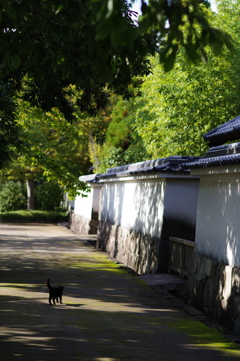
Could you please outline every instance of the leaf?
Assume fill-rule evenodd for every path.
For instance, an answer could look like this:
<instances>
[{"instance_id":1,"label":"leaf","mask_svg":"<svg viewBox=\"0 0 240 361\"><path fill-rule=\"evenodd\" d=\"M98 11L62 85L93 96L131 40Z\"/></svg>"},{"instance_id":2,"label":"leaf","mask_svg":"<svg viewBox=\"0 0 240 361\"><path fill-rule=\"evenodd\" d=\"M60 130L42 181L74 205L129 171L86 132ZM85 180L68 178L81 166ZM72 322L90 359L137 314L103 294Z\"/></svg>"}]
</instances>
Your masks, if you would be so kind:
<instances>
[{"instance_id":1,"label":"leaf","mask_svg":"<svg viewBox=\"0 0 240 361\"><path fill-rule=\"evenodd\" d=\"M165 58L164 65L164 69L167 73L168 72L173 69L176 57L176 49L175 47L167 58Z\"/></svg>"},{"instance_id":2,"label":"leaf","mask_svg":"<svg viewBox=\"0 0 240 361\"><path fill-rule=\"evenodd\" d=\"M147 17L145 17L141 19L139 23L138 30L139 34L145 33L149 28L150 26L150 19Z\"/></svg>"},{"instance_id":3,"label":"leaf","mask_svg":"<svg viewBox=\"0 0 240 361\"><path fill-rule=\"evenodd\" d=\"M20 66L21 62L21 60L19 56L20 55L14 54L16 55L12 55L11 58L11 64L14 68L15 69L16 69Z\"/></svg>"},{"instance_id":4,"label":"leaf","mask_svg":"<svg viewBox=\"0 0 240 361\"><path fill-rule=\"evenodd\" d=\"M201 50L200 48L201 54L201 58L204 63L207 63L208 62L208 58L206 53L203 48Z\"/></svg>"},{"instance_id":5,"label":"leaf","mask_svg":"<svg viewBox=\"0 0 240 361\"><path fill-rule=\"evenodd\" d=\"M224 44L217 39L215 39L210 45L215 55L216 56L220 55L222 51L223 45Z\"/></svg>"},{"instance_id":6,"label":"leaf","mask_svg":"<svg viewBox=\"0 0 240 361\"><path fill-rule=\"evenodd\" d=\"M1 5L4 10L7 14L12 20L16 20L17 16L16 10L13 7L10 3L9 1L5 0L1 0Z\"/></svg>"}]
</instances>

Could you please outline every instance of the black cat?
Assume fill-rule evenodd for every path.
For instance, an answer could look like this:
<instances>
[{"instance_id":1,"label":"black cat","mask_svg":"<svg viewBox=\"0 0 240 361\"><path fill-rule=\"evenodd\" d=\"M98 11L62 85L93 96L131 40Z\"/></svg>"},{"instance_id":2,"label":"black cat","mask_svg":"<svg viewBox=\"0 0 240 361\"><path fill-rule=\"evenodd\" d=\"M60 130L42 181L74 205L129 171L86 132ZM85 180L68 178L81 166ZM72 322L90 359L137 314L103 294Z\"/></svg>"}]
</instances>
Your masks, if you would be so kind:
<instances>
[{"instance_id":1,"label":"black cat","mask_svg":"<svg viewBox=\"0 0 240 361\"><path fill-rule=\"evenodd\" d=\"M51 300L53 300L53 304L55 305L55 299L57 303L58 303L60 299L60 303L62 303L62 295L64 287L64 285L55 287L52 287L50 284L49 277L47 280L47 284L49 291L49 304L52 305Z\"/></svg>"}]
</instances>

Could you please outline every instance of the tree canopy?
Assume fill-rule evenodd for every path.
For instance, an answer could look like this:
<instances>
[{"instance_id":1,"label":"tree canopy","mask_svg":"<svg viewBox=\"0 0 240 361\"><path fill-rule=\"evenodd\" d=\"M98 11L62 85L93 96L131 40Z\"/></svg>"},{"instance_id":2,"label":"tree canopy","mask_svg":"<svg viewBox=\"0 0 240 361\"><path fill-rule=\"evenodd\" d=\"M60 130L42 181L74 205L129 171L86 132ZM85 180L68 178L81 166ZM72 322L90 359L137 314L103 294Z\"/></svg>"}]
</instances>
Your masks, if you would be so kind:
<instances>
[{"instance_id":1,"label":"tree canopy","mask_svg":"<svg viewBox=\"0 0 240 361\"><path fill-rule=\"evenodd\" d=\"M240 36L239 21L240 1L222 0L219 5L217 14L209 10L205 14L217 28L221 24L224 30L231 35L235 50L234 54L226 50L218 57L212 55L209 49L205 49L209 60L207 64L199 62L194 66L189 66L185 61L184 52L179 52L175 62L175 68L170 72L165 72L160 65L157 57L150 57L153 72L145 77L137 92L137 96L128 101L120 99L117 106L112 113L112 120L106 134L106 143L100 146L96 171L104 171L109 167L124 164L128 160L136 162L141 160L165 157L172 155L190 155L195 156L204 155L208 147L202 136L206 132L238 115L240 111L239 99L240 83L239 71L240 55ZM130 151L135 157L130 160L128 156Z\"/></svg>"},{"instance_id":2,"label":"tree canopy","mask_svg":"<svg viewBox=\"0 0 240 361\"><path fill-rule=\"evenodd\" d=\"M14 144L15 146L19 145L19 141L18 134L19 127L16 122L16 117L15 113L16 109L16 105L13 97L14 93L11 86L9 84L5 83L0 79L0 170L4 166L8 164L11 156L11 152L10 147Z\"/></svg>"},{"instance_id":3,"label":"tree canopy","mask_svg":"<svg viewBox=\"0 0 240 361\"><path fill-rule=\"evenodd\" d=\"M78 180L80 175L88 172L88 168L90 164L88 152L88 139L87 126L83 122L82 118L70 124L63 116L58 109L54 109L50 112L45 113L40 108L32 107L25 101L19 100L18 111L19 137L21 144L20 148L11 147L12 153L11 163L0 172L5 179L10 179L43 181L43 180L56 182L69 196L74 198L79 191L87 189L86 184Z\"/></svg>"},{"instance_id":4,"label":"tree canopy","mask_svg":"<svg viewBox=\"0 0 240 361\"><path fill-rule=\"evenodd\" d=\"M147 76L152 70L147 56L158 54L166 72L172 69L179 51L183 51L190 61L196 62L200 59L207 61L206 45L210 46L216 56L220 53L224 45L232 49L228 35L216 27L212 27L207 18L204 10L209 3L204 0L149 0L148 3L142 0L142 14L138 19L131 9L132 0L28 0L21 1L13 0L0 0L1 11L0 18L1 45L0 50L0 91L6 93L0 109L4 117L0 119L2 146L1 144L0 168L8 161L10 153L9 145L17 142L18 127L14 121L16 104L13 96L21 90L22 99L29 102L33 107L40 106L45 112L58 108L68 121L74 120L74 104L70 101L71 85L75 85L79 93L75 105L82 111L86 111L93 116L100 108L106 106L111 91L128 99L132 95L129 87L136 76Z\"/></svg>"},{"instance_id":5,"label":"tree canopy","mask_svg":"<svg viewBox=\"0 0 240 361\"><path fill-rule=\"evenodd\" d=\"M24 76L28 74L28 86L25 90L25 99L35 106L39 105L48 112L51 108L59 108L67 119L71 119L73 111L71 104L67 100L67 85L74 84L81 90L77 105L82 109L94 113L100 107L105 105L107 100L106 86L118 94L129 96L128 87L135 75L147 75L150 71L150 66L146 56L158 52L166 70L170 70L174 63L179 47L182 47L190 60L195 61L200 58L207 59L205 48L209 43L215 54L219 54L224 44L231 47L228 36L223 32L210 26L204 13L203 7L198 0L149 0L148 5L142 0L142 15L136 23L131 6L132 1L120 0L87 0L83 1L75 0L26 0L22 2L14 0L0 0L1 10L0 24L1 32L0 66L2 79L11 83L16 88L21 86L21 82ZM204 4L208 2L200 1Z\"/></svg>"}]
</instances>

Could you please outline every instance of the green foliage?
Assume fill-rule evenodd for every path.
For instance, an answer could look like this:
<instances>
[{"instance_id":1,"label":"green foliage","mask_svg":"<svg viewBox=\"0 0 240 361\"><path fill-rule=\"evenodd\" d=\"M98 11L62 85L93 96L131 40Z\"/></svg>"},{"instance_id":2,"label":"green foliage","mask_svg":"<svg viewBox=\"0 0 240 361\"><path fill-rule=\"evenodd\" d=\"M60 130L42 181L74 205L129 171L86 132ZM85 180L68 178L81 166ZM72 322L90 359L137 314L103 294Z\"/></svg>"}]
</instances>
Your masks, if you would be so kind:
<instances>
[{"instance_id":1,"label":"green foliage","mask_svg":"<svg viewBox=\"0 0 240 361\"><path fill-rule=\"evenodd\" d=\"M0 1L1 11L4 15L0 17L1 38L1 51L0 64L4 78L19 87L24 76L29 74L28 86L25 90L25 98L34 106L41 105L44 110L48 111L52 108L59 108L68 119L72 119L73 111L72 105L68 101L66 87L74 83L80 90L78 104L83 111L89 111L93 113L98 109L106 104L107 96L106 85L120 95L129 96L128 87L135 75L143 76L149 73L149 64L145 56L160 51L160 59L163 63L166 71L170 70L173 65L179 48L183 48L189 59L195 63L201 57L207 44L211 46L214 53L218 55L224 45L230 48L231 43L227 35L221 31L210 26L204 13L203 7L198 0L180 1L150 0L147 6L142 0L142 10L143 14L138 21L140 26L136 26L130 5L124 0L107 1L97 0L87 0L80 2L75 0L63 1L52 0L44 2L25 0L24 3L13 1Z\"/></svg>"},{"instance_id":2,"label":"green foliage","mask_svg":"<svg viewBox=\"0 0 240 361\"><path fill-rule=\"evenodd\" d=\"M0 195L0 211L2 212L6 212L26 208L27 203L27 199L26 188L24 183L19 181L8 181L1 186Z\"/></svg>"},{"instance_id":3,"label":"green foliage","mask_svg":"<svg viewBox=\"0 0 240 361\"><path fill-rule=\"evenodd\" d=\"M231 34L235 48L234 54L226 50L218 57L213 56L209 48L205 49L208 60L207 65L199 62L194 67L186 64L184 51L180 51L175 60L175 66L172 71L166 73L160 64L157 57L151 57L152 74L146 76L136 95L128 101L121 99L116 103L111 114L111 121L107 130L105 143L100 146L95 146L95 159L92 155L93 161L98 164L97 171L105 171L108 167L150 159L165 157L173 155L204 155L208 147L202 136L206 132L238 115L240 111L239 95L240 85L239 67L240 59L240 27L238 19L240 10L240 1L222 0L220 4L218 14L206 9L205 14L216 27L222 26L227 33Z\"/></svg>"},{"instance_id":4,"label":"green foliage","mask_svg":"<svg viewBox=\"0 0 240 361\"><path fill-rule=\"evenodd\" d=\"M223 24L224 30L231 34L235 47L234 55L225 50L220 57L213 57L208 49L207 51L209 60L207 64L198 63L195 67L188 66L185 61L184 54L180 53L176 59L175 67L171 72L167 73L162 70L156 58L151 59L153 66L153 74L146 77L141 90L143 95L135 100L135 130L141 138L148 153L153 158L164 157L172 155L204 155L208 147L204 141L202 135L217 126L238 115L240 111L239 100L240 79L239 74L240 50L239 36L240 32L238 19L240 8L240 1L234 2L226 0L219 9L218 14L214 14L209 11L208 15L214 25Z\"/></svg>"},{"instance_id":5,"label":"green foliage","mask_svg":"<svg viewBox=\"0 0 240 361\"><path fill-rule=\"evenodd\" d=\"M14 145L16 146L19 145L18 132L18 127L15 121L16 102L13 99L13 90L9 83L5 84L0 78L0 169L8 164L12 155L11 150L11 146Z\"/></svg>"},{"instance_id":6,"label":"green foliage","mask_svg":"<svg viewBox=\"0 0 240 361\"><path fill-rule=\"evenodd\" d=\"M52 211L56 210L61 208L61 203L63 199L63 190L61 186L55 181L47 181L49 182L44 182L40 183L35 186L34 196L35 204L35 209L39 210Z\"/></svg>"},{"instance_id":7,"label":"green foliage","mask_svg":"<svg viewBox=\"0 0 240 361\"><path fill-rule=\"evenodd\" d=\"M113 109L111 116L112 119L110 123L106 133L106 137L107 143L111 144L112 146L121 148L126 150L129 146L132 140L131 133L131 126L128 119L129 109L129 102L119 99Z\"/></svg>"},{"instance_id":8,"label":"green foliage","mask_svg":"<svg viewBox=\"0 0 240 361\"><path fill-rule=\"evenodd\" d=\"M143 96L139 109L136 115L136 130L141 137L147 150L154 158L172 155L204 155L208 146L204 141L202 135L217 126L237 115L239 110L238 93L239 86L237 78L232 78L232 69L230 65L226 60L216 61L210 60L208 65L191 68L184 68L180 58L177 62L174 70L168 74L163 73L156 63L155 74L147 78L142 90ZM155 88L156 77L160 71L161 79ZM152 94L148 97L147 98L147 94Z\"/></svg>"},{"instance_id":9,"label":"green foliage","mask_svg":"<svg viewBox=\"0 0 240 361\"><path fill-rule=\"evenodd\" d=\"M20 210L18 211L12 211L1 213L0 211L0 220L3 222L35 222L40 223L38 222L50 223L67 222L69 219L67 212L52 211L28 210Z\"/></svg>"},{"instance_id":10,"label":"green foliage","mask_svg":"<svg viewBox=\"0 0 240 361\"><path fill-rule=\"evenodd\" d=\"M206 46L209 45L215 55L219 55L224 46L232 50L231 41L225 33L210 25L204 10L207 1L189 0L170 1L162 0L149 0L148 4L142 0L142 16L137 20L131 10L131 1L121 0L108 1L96 0L61 0L35 1L31 0L17 1L0 0L0 20L1 40L0 63L0 88L6 85L12 90L6 95L2 109L6 113L7 121L1 121L0 167L4 166L10 157L9 145L18 143L17 128L14 115L14 106L8 111L10 104L14 105L14 95L21 90L22 99L29 102L33 107L40 107L46 112L57 108L67 120L73 121L76 108L95 116L100 109L106 107L111 91L128 99L132 96L130 87L136 76L145 76L152 70L147 56L157 54L166 71L171 70L176 61L178 53L182 49L189 61L195 63L200 59L207 60ZM75 105L71 101L71 85L75 85L78 93Z\"/></svg>"},{"instance_id":11,"label":"green foliage","mask_svg":"<svg viewBox=\"0 0 240 361\"><path fill-rule=\"evenodd\" d=\"M0 65L4 78L20 87L23 77L28 74L27 86L24 90L24 99L30 102L32 106L41 106L43 110L49 111L53 108L58 108L68 120L72 120L74 108L68 98L69 93L68 86L74 84L80 90L78 98L78 107L94 115L97 110L106 105L108 98L107 86L117 93L128 95L128 86L131 82L133 76L137 74L147 74L149 70L148 62L144 59L144 55L152 46L143 43L142 36L138 35L126 2L121 0L114 1L114 12L117 19L117 23L112 24L113 18L109 17L110 23L105 23L107 14L105 13L107 2L89 0L81 1L71 0L67 1L63 0L58 1L52 0L46 2L25 0L24 3L13 1L1 1L0 6L4 16L0 16L1 40L1 50ZM129 29L129 36L133 41L126 46L122 46L119 37L124 29ZM117 38L108 34L108 25L119 29ZM132 34L136 34L137 38L133 39ZM121 27L116 26L120 21Z\"/></svg>"},{"instance_id":12,"label":"green foliage","mask_svg":"<svg viewBox=\"0 0 240 361\"><path fill-rule=\"evenodd\" d=\"M21 127L19 133L19 138L21 142L21 149L13 149L13 158L10 164L2 172L5 179L27 179L44 180L58 182L62 188L71 198L75 197L77 193L87 190L87 185L77 179L82 174L87 173L90 164L88 153L88 136L86 132L84 123L81 117L73 123L69 123L57 109L53 109L52 112L46 113L38 108L32 108L27 102L19 101L18 112L18 123Z\"/></svg>"},{"instance_id":13,"label":"green foliage","mask_svg":"<svg viewBox=\"0 0 240 361\"><path fill-rule=\"evenodd\" d=\"M210 6L208 1L191 0L187 1L181 0L177 1L155 0L149 0L148 3L142 0L142 14L136 27L131 23L126 22L125 18L128 18L130 10L126 5L126 1L119 0L114 2L114 5L110 6L108 2L105 2L98 14L97 21L97 30L99 38L104 39L109 38L110 44L116 47L120 46L126 48L128 53L128 60L131 67L133 59L130 49L135 49L136 44L141 54L145 56L149 54L153 55L157 50L160 54L160 61L163 65L166 72L173 68L179 50L183 50L186 56L190 62L195 63L200 60L207 60L207 55L205 51L206 46L210 45L212 51L216 56L220 54L224 45L229 49L233 49L230 38L227 34L216 28L210 26L208 19L205 15L205 8ZM125 16L118 16L122 12ZM96 0L97 4L102 1ZM144 75L139 73L138 75Z\"/></svg>"},{"instance_id":14,"label":"green foliage","mask_svg":"<svg viewBox=\"0 0 240 361\"><path fill-rule=\"evenodd\" d=\"M111 115L111 120L107 129L105 141L103 145L99 144L95 138L91 140L89 149L91 160L94 166L95 173L104 173L108 168L141 161L148 157L147 153L144 148L141 139L134 130L134 115L135 110L133 100L131 101L123 100L120 96L117 102L113 105Z\"/></svg>"}]
</instances>

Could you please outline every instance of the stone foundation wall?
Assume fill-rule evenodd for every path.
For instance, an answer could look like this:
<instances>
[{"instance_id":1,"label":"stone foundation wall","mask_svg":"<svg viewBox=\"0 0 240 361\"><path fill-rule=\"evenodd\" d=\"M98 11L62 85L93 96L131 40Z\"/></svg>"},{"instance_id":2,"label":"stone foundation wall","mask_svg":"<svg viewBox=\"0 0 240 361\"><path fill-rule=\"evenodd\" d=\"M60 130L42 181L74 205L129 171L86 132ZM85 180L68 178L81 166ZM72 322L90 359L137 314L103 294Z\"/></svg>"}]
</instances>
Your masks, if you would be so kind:
<instances>
[{"instance_id":1,"label":"stone foundation wall","mask_svg":"<svg viewBox=\"0 0 240 361\"><path fill-rule=\"evenodd\" d=\"M71 219L71 226L70 228L73 233L85 235L88 234L97 234L98 221L96 220L90 220L78 214L72 214Z\"/></svg>"},{"instance_id":2,"label":"stone foundation wall","mask_svg":"<svg viewBox=\"0 0 240 361\"><path fill-rule=\"evenodd\" d=\"M120 226L112 225L106 222L99 221L97 247L108 253L112 257L116 259L139 274L145 274L156 273L158 266L158 260L157 256L159 239L138 233Z\"/></svg>"},{"instance_id":3,"label":"stone foundation wall","mask_svg":"<svg viewBox=\"0 0 240 361\"><path fill-rule=\"evenodd\" d=\"M194 306L210 317L215 319L220 323L224 325L231 330L240 333L240 269L235 267L228 266L206 257L195 252L192 259L192 270L191 274L188 278L187 287L187 295Z\"/></svg>"}]
</instances>

